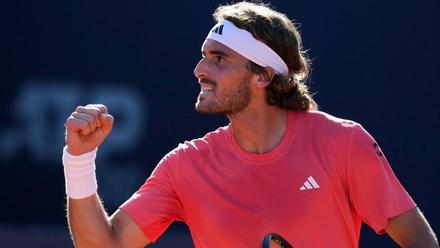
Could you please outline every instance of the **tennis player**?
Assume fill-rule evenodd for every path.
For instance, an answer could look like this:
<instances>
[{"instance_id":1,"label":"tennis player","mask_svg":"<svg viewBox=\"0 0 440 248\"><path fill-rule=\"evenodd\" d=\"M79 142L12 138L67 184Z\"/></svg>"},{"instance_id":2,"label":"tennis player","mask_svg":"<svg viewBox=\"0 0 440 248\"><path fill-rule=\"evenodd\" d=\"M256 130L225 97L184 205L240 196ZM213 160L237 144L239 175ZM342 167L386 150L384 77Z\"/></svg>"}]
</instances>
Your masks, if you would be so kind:
<instances>
[{"instance_id":1,"label":"tennis player","mask_svg":"<svg viewBox=\"0 0 440 248\"><path fill-rule=\"evenodd\" d=\"M173 221L184 221L188 226L196 247L261 247L263 237L268 233L277 233L295 247L358 247L361 223L366 223L379 234L386 233L401 247L438 247L435 234L413 200L396 178L377 142L361 125L353 121L341 119L319 111L305 84L309 69L309 62L303 49L300 36L294 24L284 15L263 4L241 2L218 7L213 15L217 23L209 32L202 46L202 56L194 71L201 89L195 105L197 112L212 114L226 114L229 124L192 141L186 141L164 156L144 185L109 218L98 196L95 174L95 160L98 147L111 132L113 119L105 106L97 104L77 107L66 122L66 144L63 155L68 203L68 221L76 247L142 247L157 240Z\"/></svg>"}]
</instances>

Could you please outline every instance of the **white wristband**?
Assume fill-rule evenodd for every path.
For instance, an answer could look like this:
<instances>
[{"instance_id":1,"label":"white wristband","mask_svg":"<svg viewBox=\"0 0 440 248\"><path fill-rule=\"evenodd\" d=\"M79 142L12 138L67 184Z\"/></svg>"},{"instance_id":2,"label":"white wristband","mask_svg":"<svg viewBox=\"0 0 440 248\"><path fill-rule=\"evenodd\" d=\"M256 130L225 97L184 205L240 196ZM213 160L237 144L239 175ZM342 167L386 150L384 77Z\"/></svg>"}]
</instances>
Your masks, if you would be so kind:
<instances>
[{"instance_id":1,"label":"white wristband","mask_svg":"<svg viewBox=\"0 0 440 248\"><path fill-rule=\"evenodd\" d=\"M80 155L76 156L71 154L67 151L67 146L65 146L63 150L63 155L62 159L64 167L65 182L66 194L69 198L76 199L80 199L88 197L96 193L97 191L97 184L95 172L95 163L97 148L90 152Z\"/></svg>"}]
</instances>

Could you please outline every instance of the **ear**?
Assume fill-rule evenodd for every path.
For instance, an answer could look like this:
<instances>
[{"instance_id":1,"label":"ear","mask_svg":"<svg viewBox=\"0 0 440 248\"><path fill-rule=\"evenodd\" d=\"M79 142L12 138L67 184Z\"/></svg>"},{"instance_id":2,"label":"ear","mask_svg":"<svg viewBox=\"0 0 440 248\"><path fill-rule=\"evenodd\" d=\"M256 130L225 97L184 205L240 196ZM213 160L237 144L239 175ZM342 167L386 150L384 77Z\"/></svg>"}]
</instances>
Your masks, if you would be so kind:
<instances>
[{"instance_id":1,"label":"ear","mask_svg":"<svg viewBox=\"0 0 440 248\"><path fill-rule=\"evenodd\" d=\"M257 87L263 88L268 86L271 82L273 79L275 75L275 72L273 68L267 67L266 66L262 72L258 74L257 85Z\"/></svg>"}]
</instances>

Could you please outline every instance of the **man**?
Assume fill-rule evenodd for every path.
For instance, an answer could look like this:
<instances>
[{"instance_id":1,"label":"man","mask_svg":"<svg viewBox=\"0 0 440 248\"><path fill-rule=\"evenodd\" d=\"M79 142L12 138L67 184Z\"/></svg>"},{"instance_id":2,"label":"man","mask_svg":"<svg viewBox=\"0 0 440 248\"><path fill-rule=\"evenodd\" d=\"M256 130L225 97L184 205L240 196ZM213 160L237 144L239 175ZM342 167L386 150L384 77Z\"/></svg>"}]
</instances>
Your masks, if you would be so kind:
<instances>
[{"instance_id":1,"label":"man","mask_svg":"<svg viewBox=\"0 0 440 248\"><path fill-rule=\"evenodd\" d=\"M230 123L200 138L180 145L164 157L142 187L109 218L106 213L96 192L97 187L94 162L97 149L112 129L113 119L104 105L89 105L77 108L66 121L66 145L63 156L65 172L69 223L75 244L79 247L142 247L156 240L174 220L185 221L189 228L196 247L260 247L263 236L270 232L278 233L295 247L354 247L358 245L361 223L365 222L378 233L386 232L402 247L438 247L435 235L411 198L399 183L374 139L358 123L340 119L319 111L304 83L308 73L308 62L302 49L301 38L292 22L285 16L262 4L242 2L220 7L213 13L217 23L209 33L202 47L202 58L194 70L201 88L196 104L197 111L210 114L221 113L227 116Z\"/></svg>"}]
</instances>

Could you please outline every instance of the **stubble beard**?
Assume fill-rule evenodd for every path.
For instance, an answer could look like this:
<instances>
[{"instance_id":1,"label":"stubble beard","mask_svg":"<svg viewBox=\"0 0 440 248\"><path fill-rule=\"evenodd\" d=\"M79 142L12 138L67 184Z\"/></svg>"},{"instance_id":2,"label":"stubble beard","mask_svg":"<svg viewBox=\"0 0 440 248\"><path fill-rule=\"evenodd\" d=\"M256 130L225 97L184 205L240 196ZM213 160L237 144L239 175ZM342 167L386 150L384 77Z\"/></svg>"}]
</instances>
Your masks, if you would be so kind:
<instances>
[{"instance_id":1,"label":"stubble beard","mask_svg":"<svg viewBox=\"0 0 440 248\"><path fill-rule=\"evenodd\" d=\"M197 112L207 114L220 114L231 115L236 114L244 110L249 104L251 97L249 86L249 82L244 78L239 84L237 88L222 92L223 93L219 94L214 90L213 94L214 94L213 98L209 104L203 103L204 99L199 95L196 102L195 107Z\"/></svg>"}]
</instances>

